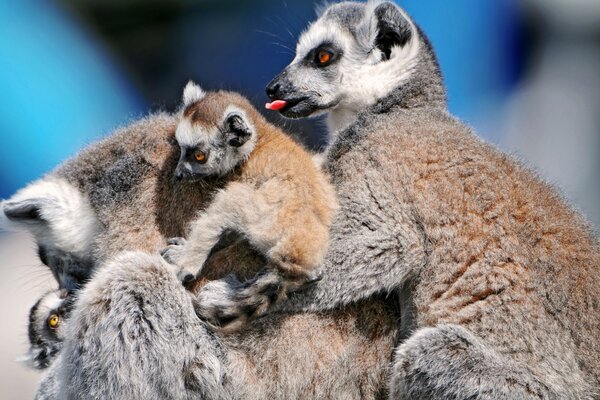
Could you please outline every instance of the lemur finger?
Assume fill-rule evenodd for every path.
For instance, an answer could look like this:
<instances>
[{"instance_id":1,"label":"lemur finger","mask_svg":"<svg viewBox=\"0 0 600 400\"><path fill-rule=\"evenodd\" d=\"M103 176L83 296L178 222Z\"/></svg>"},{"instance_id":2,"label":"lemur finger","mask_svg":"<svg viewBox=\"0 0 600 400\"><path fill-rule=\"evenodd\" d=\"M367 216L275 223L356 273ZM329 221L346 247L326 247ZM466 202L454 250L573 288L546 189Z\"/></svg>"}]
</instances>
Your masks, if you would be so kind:
<instances>
[{"instance_id":1,"label":"lemur finger","mask_svg":"<svg viewBox=\"0 0 600 400\"><path fill-rule=\"evenodd\" d=\"M314 284L322 280L323 276L323 274L319 272L311 272L307 274L305 282L306 283L302 286L310 285Z\"/></svg>"},{"instance_id":2,"label":"lemur finger","mask_svg":"<svg viewBox=\"0 0 600 400\"><path fill-rule=\"evenodd\" d=\"M177 276L179 280L183 285L187 287L188 286L196 279L196 277L194 273L184 268L182 268L178 271Z\"/></svg>"}]
</instances>

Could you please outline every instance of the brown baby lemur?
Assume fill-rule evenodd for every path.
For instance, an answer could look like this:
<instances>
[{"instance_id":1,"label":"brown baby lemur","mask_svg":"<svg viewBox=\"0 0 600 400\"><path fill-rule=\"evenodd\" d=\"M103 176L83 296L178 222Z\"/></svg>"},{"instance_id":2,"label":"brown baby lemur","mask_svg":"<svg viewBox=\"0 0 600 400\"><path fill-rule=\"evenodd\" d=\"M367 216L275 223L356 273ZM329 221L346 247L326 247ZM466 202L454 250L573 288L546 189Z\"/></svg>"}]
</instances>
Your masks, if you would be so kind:
<instances>
[{"instance_id":1,"label":"brown baby lemur","mask_svg":"<svg viewBox=\"0 0 600 400\"><path fill-rule=\"evenodd\" d=\"M250 281L242 283L230 279L210 282L202 289L196 306L199 316L213 326L230 331L239 328L247 321L262 314L290 292L296 290L317 279L314 270L322 261L327 249L329 230L336 207L334 190L309 153L278 128L267 122L245 98L235 93L219 91L206 93L191 81L185 88L183 97L184 109L175 135L182 152L174 175L181 180L194 181L208 177L225 178L226 186L216 193L209 205L192 224L187 240L179 238L170 239L168 246L162 253L166 260L177 266L180 279L186 283L198 276L211 251L225 231L234 231L242 235L264 256L267 263L265 271Z\"/></svg>"}]
</instances>

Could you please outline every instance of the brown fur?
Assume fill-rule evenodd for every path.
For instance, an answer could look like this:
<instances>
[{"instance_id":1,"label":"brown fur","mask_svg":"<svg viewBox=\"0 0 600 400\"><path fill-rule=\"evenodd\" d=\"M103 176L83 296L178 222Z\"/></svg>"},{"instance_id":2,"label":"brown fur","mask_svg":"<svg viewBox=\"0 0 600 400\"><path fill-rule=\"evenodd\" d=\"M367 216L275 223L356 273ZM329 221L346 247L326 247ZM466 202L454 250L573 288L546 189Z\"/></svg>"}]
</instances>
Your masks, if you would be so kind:
<instances>
[{"instance_id":1,"label":"brown fur","mask_svg":"<svg viewBox=\"0 0 600 400\"><path fill-rule=\"evenodd\" d=\"M246 99L237 94L228 92L208 93L203 100L185 109L193 108L196 119L194 123L206 126L219 125L223 110L230 104L238 106L248 114L256 128L257 142L254 149L235 175L234 182L248 185L268 203L275 204L277 216L273 224L266 229L273 230L286 237L286 241L271 259L288 274L295 275L303 275L318 265L322 259L326 249L329 227L333 217L335 206L335 197L333 189L322 172L316 167L310 154L277 127L267 122ZM226 188L223 195L227 197ZM257 206L250 203L251 208Z\"/></svg>"},{"instance_id":2,"label":"brown fur","mask_svg":"<svg viewBox=\"0 0 600 400\"><path fill-rule=\"evenodd\" d=\"M477 138L470 130L443 111L432 109L419 110L403 110L371 123L366 129L374 133L350 151L340 156L333 172L339 174L363 175L365 185L373 184L380 191L373 194L383 204L390 199L396 199L388 207L411 210L405 215L396 211L396 226L413 226L416 233L410 240L415 253L426 257L411 260L417 282L414 289L415 327L424 329L450 325L463 327L511 362L526 365L539 376L575 393L572 398L595 391L600 382L600 302L600 247L596 236L584 218L567 204L555 190L518 162ZM373 171L387 171L384 184L378 186ZM416 362L435 362L435 355L421 354ZM412 348L411 340L401 346L399 354ZM359 149L368 147L369 161ZM353 170L351 165L362 166Z\"/></svg>"},{"instance_id":3,"label":"brown fur","mask_svg":"<svg viewBox=\"0 0 600 400\"><path fill-rule=\"evenodd\" d=\"M247 398L333 398L366 399L385 398L389 364L397 334L398 313L391 299L377 298L351 306L338 308L334 311L291 315L268 315L248 325L247 329L233 335L216 334L223 343L223 350L236 366L230 382L238 388L238 392L247 391ZM223 186L223 181L212 180L195 183L176 182L173 175L179 154L179 148L174 138L178 118L161 113L139 121L85 150L55 172L85 192L103 228L97 239L96 247L101 259L107 259L124 250L139 250L155 253L166 245L167 238L174 236L187 236L192 220L210 201L210 193ZM252 249L244 238L225 238L221 248L211 255L193 289L196 293L208 282L234 274L242 279L251 278L265 265L264 259ZM136 176L126 186L123 179L108 179L119 174L120 164L126 177ZM105 311L98 311L103 317L110 318Z\"/></svg>"},{"instance_id":4,"label":"brown fur","mask_svg":"<svg viewBox=\"0 0 600 400\"><path fill-rule=\"evenodd\" d=\"M186 139L199 138L196 148L221 161L224 153L214 154L224 148L241 159L226 176L227 186L217 193L205 212L193 224L187 241L175 240L163 253L165 259L181 268L180 277L190 273L196 275L224 230L229 229L243 234L265 259L268 267L276 271L275 275L262 276L245 285L233 287L219 286L220 291L226 290L235 299L227 305L208 298L215 286L208 285L204 290L198 312L209 322L222 329L232 330L243 325L243 320L259 316L280 299L286 297L287 293L300 288L313 279L312 272L322 261L327 249L328 233L336 206L334 190L308 153L279 129L269 123L240 95L227 92L207 93L201 100L194 102L183 110L182 123L186 128ZM243 117L254 137L243 143L247 148L229 146L224 138L224 114L233 108L244 113ZM209 168L221 168L216 160ZM182 147L182 156L187 151Z\"/></svg>"}]
</instances>

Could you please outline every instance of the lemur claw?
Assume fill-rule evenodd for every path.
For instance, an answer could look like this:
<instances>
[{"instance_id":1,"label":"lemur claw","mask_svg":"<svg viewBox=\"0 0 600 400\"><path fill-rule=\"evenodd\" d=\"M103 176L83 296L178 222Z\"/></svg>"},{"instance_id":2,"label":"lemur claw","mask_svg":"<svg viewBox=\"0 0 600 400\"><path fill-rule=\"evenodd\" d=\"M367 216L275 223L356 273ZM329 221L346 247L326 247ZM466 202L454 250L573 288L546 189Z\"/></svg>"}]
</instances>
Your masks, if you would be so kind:
<instances>
[{"instance_id":1,"label":"lemur claw","mask_svg":"<svg viewBox=\"0 0 600 400\"><path fill-rule=\"evenodd\" d=\"M164 260L171 264L178 265L180 264L181 259L186 241L185 239L178 237L168 239L167 243L167 247L161 250L160 253Z\"/></svg>"},{"instance_id":2,"label":"lemur claw","mask_svg":"<svg viewBox=\"0 0 600 400\"><path fill-rule=\"evenodd\" d=\"M168 239L167 244L169 245L182 246L186 244L187 242L188 241L184 238L182 237L175 237Z\"/></svg>"}]
</instances>

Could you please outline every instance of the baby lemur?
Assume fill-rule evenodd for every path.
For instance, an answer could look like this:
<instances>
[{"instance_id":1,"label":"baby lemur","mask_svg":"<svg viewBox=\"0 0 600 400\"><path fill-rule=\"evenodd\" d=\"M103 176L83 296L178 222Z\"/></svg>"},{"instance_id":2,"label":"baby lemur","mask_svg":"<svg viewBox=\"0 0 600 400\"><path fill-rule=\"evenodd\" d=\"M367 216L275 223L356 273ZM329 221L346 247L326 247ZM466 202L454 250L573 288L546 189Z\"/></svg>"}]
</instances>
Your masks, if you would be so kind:
<instances>
[{"instance_id":1,"label":"baby lemur","mask_svg":"<svg viewBox=\"0 0 600 400\"><path fill-rule=\"evenodd\" d=\"M61 330L63 322L68 316L72 308L74 296L64 289L59 289L47 293L40 298L31 308L29 317L28 336L30 344L29 352L21 359L35 369L46 369L57 355L63 344L63 339Z\"/></svg>"},{"instance_id":2,"label":"baby lemur","mask_svg":"<svg viewBox=\"0 0 600 400\"><path fill-rule=\"evenodd\" d=\"M180 238L170 240L168 248L162 253L166 260L179 267L179 277L186 283L197 277L211 251L225 231L235 231L241 234L266 258L267 270L248 282L233 285L229 282L219 281L211 282L202 290L197 308L198 314L210 324L225 330L234 330L251 318L258 316L288 293L316 280L313 270L322 260L327 249L329 229L336 206L334 191L327 178L317 167L310 154L278 128L268 123L251 105L248 100L237 94L228 92L206 93L191 81L184 90L184 110L175 135L181 149L181 155L175 174L177 178L193 181L212 176L224 178L227 183L224 189L216 193L212 202L192 225L187 241ZM232 300L231 305L217 307L214 300L221 300L224 289ZM231 296L231 289L237 292Z\"/></svg>"}]
</instances>

